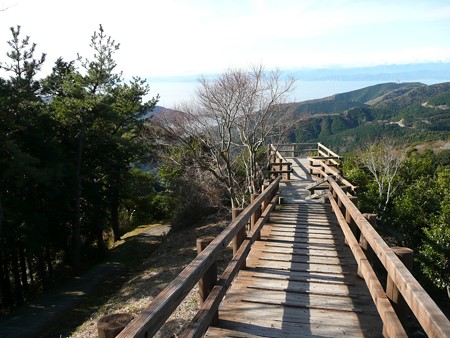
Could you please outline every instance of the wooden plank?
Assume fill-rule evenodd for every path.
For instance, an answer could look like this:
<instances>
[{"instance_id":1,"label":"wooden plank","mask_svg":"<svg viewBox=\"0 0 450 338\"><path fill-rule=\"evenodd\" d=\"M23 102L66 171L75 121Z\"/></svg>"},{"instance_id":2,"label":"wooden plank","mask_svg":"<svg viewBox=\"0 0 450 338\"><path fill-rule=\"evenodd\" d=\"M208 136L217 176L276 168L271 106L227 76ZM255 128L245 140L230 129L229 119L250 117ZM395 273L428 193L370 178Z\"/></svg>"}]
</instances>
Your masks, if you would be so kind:
<instances>
[{"instance_id":1,"label":"wooden plank","mask_svg":"<svg viewBox=\"0 0 450 338\"><path fill-rule=\"evenodd\" d=\"M316 249L309 249L277 248L268 248L264 247L262 248L253 248L254 252L259 252L260 255L265 254L285 254L293 256L293 257L298 256L313 257L334 258L349 259L354 262L354 257L351 255L342 255L344 254L339 255L337 251L324 250Z\"/></svg>"},{"instance_id":2,"label":"wooden plank","mask_svg":"<svg viewBox=\"0 0 450 338\"><path fill-rule=\"evenodd\" d=\"M299 243L318 244L334 246L337 242L340 245L344 245L344 241L343 240L339 242L335 241L334 239L318 238L299 238L301 237L292 238L291 236L275 235L269 235L262 233L261 235L261 239L263 240L280 241Z\"/></svg>"},{"instance_id":3,"label":"wooden plank","mask_svg":"<svg viewBox=\"0 0 450 338\"><path fill-rule=\"evenodd\" d=\"M303 282L279 281L267 279L245 278L240 278L235 284L241 288L245 288L259 290L263 293L265 290L282 292L285 293L302 293L308 295L315 295L339 297L348 297L362 299L364 302L371 301L371 297L365 292L355 292L346 285L342 284L331 284ZM255 285L252 284L256 281Z\"/></svg>"},{"instance_id":4,"label":"wooden plank","mask_svg":"<svg viewBox=\"0 0 450 338\"><path fill-rule=\"evenodd\" d=\"M269 305L263 307L259 304L250 302L235 309L231 308L224 310L223 318L217 325L221 327L255 335L256 334L268 337L376 337L380 337L381 328L377 323L375 316L367 315L364 317L369 320L361 322L361 313L347 312L331 312L327 310L300 308L293 308ZM243 317L237 317L238 312L242 312ZM356 326L355 323L361 323Z\"/></svg>"},{"instance_id":5,"label":"wooden plank","mask_svg":"<svg viewBox=\"0 0 450 338\"><path fill-rule=\"evenodd\" d=\"M217 285L215 285L200 310L194 317L182 334L181 338L199 338L203 336L212 320L217 319L216 314L220 303L236 275L246 258L250 250L252 242L255 242L262 227L266 222L276 203L277 196L274 196L268 208L267 206L259 219L251 230L247 239L244 240L228 266L220 277Z\"/></svg>"},{"instance_id":6,"label":"wooden plank","mask_svg":"<svg viewBox=\"0 0 450 338\"><path fill-rule=\"evenodd\" d=\"M334 275L333 276L327 275L313 275L306 273L293 273L283 274L281 273L275 274L271 271L262 269L257 270L259 271L251 270L247 271L253 276L254 280L260 280L262 279L279 281L298 282L318 283L322 284L343 285L354 285L354 279L351 279L346 276L341 276L341 277ZM241 270L240 275L243 273Z\"/></svg>"},{"instance_id":7,"label":"wooden plank","mask_svg":"<svg viewBox=\"0 0 450 338\"><path fill-rule=\"evenodd\" d=\"M262 232L262 240L255 243L248 257L246 270L242 270L233 285L221 307L219 325L228 329L235 328L237 333L245 331L250 335L294 337L314 335L339 336L339 329L351 336L380 336L381 328L379 319L370 322L376 323L370 329L362 330L357 317L370 315L377 319L376 308L369 302L370 296L363 282L356 277L356 263L343 243L344 236L335 225L330 225L330 220L336 222L335 216L330 213L330 208L314 208L322 211L322 216L313 218L315 222L320 221L320 226L309 229L307 220L300 221L295 213L300 213L299 208L288 208L289 212L278 211L271 215L271 222L266 225ZM351 313L355 316L346 320L341 317L346 313ZM322 328L314 333L308 332L312 326ZM311 320L311 312L321 313ZM345 257L338 256L344 252ZM329 325L330 321L337 325ZM346 267L353 270L352 274ZM306 213L301 217L306 218Z\"/></svg>"},{"instance_id":8,"label":"wooden plank","mask_svg":"<svg viewBox=\"0 0 450 338\"><path fill-rule=\"evenodd\" d=\"M322 235L340 237L343 235L337 231L332 231L334 230L328 228L303 229L305 228L296 229L292 227L287 227L283 226L281 227L269 226L265 228L265 232L274 233L296 234L313 235Z\"/></svg>"},{"instance_id":9,"label":"wooden plank","mask_svg":"<svg viewBox=\"0 0 450 338\"><path fill-rule=\"evenodd\" d=\"M281 248L298 250L303 249L315 250L328 251L339 252L343 250L345 248L341 247L338 247L316 243L308 244L303 243L299 243L285 242L287 243L279 242L275 242L259 241L259 243L264 243L264 247L267 248Z\"/></svg>"},{"instance_id":10,"label":"wooden plank","mask_svg":"<svg viewBox=\"0 0 450 338\"><path fill-rule=\"evenodd\" d=\"M266 336L262 336L251 334L247 332L241 332L236 330L217 327L210 327L204 337L215 338L231 337L238 338L263 338Z\"/></svg>"}]
</instances>

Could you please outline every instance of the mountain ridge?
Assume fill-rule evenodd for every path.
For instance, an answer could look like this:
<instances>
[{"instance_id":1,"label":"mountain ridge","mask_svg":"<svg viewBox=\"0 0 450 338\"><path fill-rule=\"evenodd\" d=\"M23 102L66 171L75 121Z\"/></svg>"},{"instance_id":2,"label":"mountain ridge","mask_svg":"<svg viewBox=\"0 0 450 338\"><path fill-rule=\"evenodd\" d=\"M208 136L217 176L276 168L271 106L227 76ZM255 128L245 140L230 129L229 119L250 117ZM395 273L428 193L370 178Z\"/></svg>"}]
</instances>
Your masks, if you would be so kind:
<instances>
[{"instance_id":1,"label":"mountain ridge","mask_svg":"<svg viewBox=\"0 0 450 338\"><path fill-rule=\"evenodd\" d=\"M371 142L378 138L385 136L393 137L400 143L411 143L429 140L443 140L448 139L450 132L450 101L450 82L428 85L418 82L392 83L379 84L344 93L337 94L320 99L293 103L288 107L294 110L294 115L302 120L290 137L290 142L321 142L334 145L341 151L348 151L359 147L362 143Z\"/></svg>"}]
</instances>

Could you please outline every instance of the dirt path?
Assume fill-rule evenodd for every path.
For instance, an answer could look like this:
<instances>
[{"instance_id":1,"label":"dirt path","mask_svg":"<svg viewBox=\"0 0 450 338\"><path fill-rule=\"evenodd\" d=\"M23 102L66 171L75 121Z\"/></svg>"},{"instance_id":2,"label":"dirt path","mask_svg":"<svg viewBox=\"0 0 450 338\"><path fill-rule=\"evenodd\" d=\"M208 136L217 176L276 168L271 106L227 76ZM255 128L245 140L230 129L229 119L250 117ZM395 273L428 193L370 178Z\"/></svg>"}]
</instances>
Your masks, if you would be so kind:
<instances>
[{"instance_id":1,"label":"dirt path","mask_svg":"<svg viewBox=\"0 0 450 338\"><path fill-rule=\"evenodd\" d=\"M135 235L124 236L124 241L112 250L111 258L106 261L91 268L83 274L33 302L16 310L6 317L0 320L0 338L31 337L52 337L52 330L64 315L84 302L92 300L92 295L102 289L106 292L105 287L107 281L113 281L112 289L120 286L120 280L124 280L132 269L128 263L131 254L145 259L161 242L164 237L170 230L170 225L159 224ZM61 335L55 333L55 338Z\"/></svg>"}]
</instances>

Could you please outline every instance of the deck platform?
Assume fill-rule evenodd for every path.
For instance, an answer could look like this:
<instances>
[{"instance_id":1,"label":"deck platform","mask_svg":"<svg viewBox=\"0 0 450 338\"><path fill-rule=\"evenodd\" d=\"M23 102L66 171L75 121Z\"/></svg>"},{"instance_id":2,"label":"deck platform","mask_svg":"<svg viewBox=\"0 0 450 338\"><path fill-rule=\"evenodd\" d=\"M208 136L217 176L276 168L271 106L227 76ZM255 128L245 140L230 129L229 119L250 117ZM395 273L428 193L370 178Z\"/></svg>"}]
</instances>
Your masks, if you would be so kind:
<instances>
[{"instance_id":1,"label":"deck platform","mask_svg":"<svg viewBox=\"0 0 450 338\"><path fill-rule=\"evenodd\" d=\"M330 206L319 201L307 201L308 192L304 187L314 182L305 169L305 163L296 160L292 167L294 171L291 181L285 181L279 186L285 203L272 213L270 221L263 228L260 241L255 242L247 259L246 268L241 270L220 306L218 324L209 328L204 337L382 337L382 323L368 290L364 281L357 276L357 265L350 250L345 244L343 235Z\"/></svg>"}]
</instances>

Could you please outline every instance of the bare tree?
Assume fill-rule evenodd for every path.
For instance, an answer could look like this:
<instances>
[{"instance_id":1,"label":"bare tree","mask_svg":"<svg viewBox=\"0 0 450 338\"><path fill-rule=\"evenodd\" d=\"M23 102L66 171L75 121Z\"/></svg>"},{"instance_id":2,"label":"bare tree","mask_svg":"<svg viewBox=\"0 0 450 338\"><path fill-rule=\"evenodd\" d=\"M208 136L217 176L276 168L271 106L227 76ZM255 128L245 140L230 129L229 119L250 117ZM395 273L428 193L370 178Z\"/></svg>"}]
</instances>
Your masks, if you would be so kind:
<instances>
[{"instance_id":1,"label":"bare tree","mask_svg":"<svg viewBox=\"0 0 450 338\"><path fill-rule=\"evenodd\" d=\"M283 105L293 87L294 81L291 77L283 80L280 71L267 71L261 66L255 66L248 71L238 70L230 70L213 79L202 78L194 100L180 106L177 113L162 114L155 119L159 125L170 137L188 150L193 162L203 170L209 171L226 188L233 208L241 206L245 203L245 196L251 193L257 193L262 179L261 168L265 167L266 163L258 163L258 155L268 141L281 138L293 124L293 114L286 109L287 105Z\"/></svg>"},{"instance_id":2,"label":"bare tree","mask_svg":"<svg viewBox=\"0 0 450 338\"><path fill-rule=\"evenodd\" d=\"M397 174L401 166L405 159L404 153L400 150L395 148L392 140L388 138L383 138L374 144L370 145L362 157L362 161L365 166L370 172L374 178L377 184L379 201L378 209L383 213L384 213L392 197L399 186L399 183L396 179Z\"/></svg>"},{"instance_id":3,"label":"bare tree","mask_svg":"<svg viewBox=\"0 0 450 338\"><path fill-rule=\"evenodd\" d=\"M8 2L4 2L0 4L0 12L1 12L5 11L12 7L16 6L19 3L8 4Z\"/></svg>"}]
</instances>

